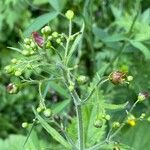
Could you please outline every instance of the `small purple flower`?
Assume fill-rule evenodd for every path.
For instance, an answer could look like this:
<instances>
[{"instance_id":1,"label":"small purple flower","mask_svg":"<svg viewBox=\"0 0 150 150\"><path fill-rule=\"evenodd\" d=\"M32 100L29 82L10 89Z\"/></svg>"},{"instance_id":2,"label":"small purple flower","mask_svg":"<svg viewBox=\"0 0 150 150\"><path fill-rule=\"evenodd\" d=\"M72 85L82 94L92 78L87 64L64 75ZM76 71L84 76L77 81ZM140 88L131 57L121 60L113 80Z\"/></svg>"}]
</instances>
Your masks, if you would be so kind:
<instances>
[{"instance_id":1,"label":"small purple flower","mask_svg":"<svg viewBox=\"0 0 150 150\"><path fill-rule=\"evenodd\" d=\"M32 35L34 40L38 45L38 46L42 47L44 42L44 40L42 36L40 36L38 32L32 32Z\"/></svg>"}]
</instances>

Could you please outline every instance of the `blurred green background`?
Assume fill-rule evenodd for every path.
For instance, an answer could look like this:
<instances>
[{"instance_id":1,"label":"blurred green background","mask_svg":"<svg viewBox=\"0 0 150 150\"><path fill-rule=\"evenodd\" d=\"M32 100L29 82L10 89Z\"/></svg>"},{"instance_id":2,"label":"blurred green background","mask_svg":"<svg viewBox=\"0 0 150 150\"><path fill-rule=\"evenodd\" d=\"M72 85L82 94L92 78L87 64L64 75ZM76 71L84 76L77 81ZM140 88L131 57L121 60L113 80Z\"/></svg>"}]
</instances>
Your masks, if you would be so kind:
<instances>
[{"instance_id":1,"label":"blurred green background","mask_svg":"<svg viewBox=\"0 0 150 150\"><path fill-rule=\"evenodd\" d=\"M13 95L8 94L5 87L10 83L17 79L11 77L4 71L4 67L9 63L12 58L17 57L18 53L8 48L9 47L19 47L19 43L22 39L22 38L30 35L32 31L38 30L45 25L49 23L53 30L66 33L68 28L67 20L64 19L63 14L69 9L74 10L75 16L73 27L73 32L79 31L83 19L85 23L85 31L83 39L82 50L80 57L81 68L80 73L84 73L91 79L94 77L95 73L105 69L106 66L112 62L115 55L123 48L121 44L125 43L124 51L116 62L112 64L104 73L104 75L108 75L113 70L119 69L128 71L134 78L134 80L131 85L127 88L123 86L119 87L111 86L106 86L103 90L107 100L114 103L122 103L126 101L130 101L132 105L136 99L138 93L142 91L150 91L150 40L150 0L144 0L140 1L138 0L130 1L132 0L55 0L0 0L0 150L20 150L21 143L25 141L27 133L21 126L22 122L27 121L31 122L34 117L31 106L38 104L37 99L38 92L36 86L28 86L18 93ZM132 147L136 150L149 150L150 146L149 142L150 138L149 129L150 131L150 124L146 121L138 123L135 127L129 127L124 129L121 142ZM50 139L46 133L40 133L41 129L40 127L32 133L32 141L28 143L31 150L37 150L38 144L39 146L38 150L43 150L40 147L48 147L48 142ZM148 100L143 103L138 105L134 113L138 116L143 112L148 116L150 115L150 101ZM48 100L51 102L56 104L62 102L60 91L53 92L54 88L50 90ZM138 14L134 26L130 34L128 32L133 21L138 12ZM120 117L118 112L114 112L114 117ZM51 149L59 149L59 146L55 148L55 142ZM56 15L59 10L60 15ZM18 142L17 146L13 145ZM61 111L65 111L66 107ZM58 99L55 103L55 98Z\"/></svg>"}]
</instances>

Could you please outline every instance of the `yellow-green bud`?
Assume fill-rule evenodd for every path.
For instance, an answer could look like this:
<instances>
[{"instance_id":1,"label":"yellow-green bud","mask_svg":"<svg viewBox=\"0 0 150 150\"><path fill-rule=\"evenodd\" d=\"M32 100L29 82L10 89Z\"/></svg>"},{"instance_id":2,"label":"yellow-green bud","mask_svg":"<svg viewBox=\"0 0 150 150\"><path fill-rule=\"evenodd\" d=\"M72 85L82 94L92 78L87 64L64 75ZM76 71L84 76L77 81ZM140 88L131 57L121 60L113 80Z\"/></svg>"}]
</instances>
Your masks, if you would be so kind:
<instances>
[{"instance_id":1,"label":"yellow-green bud","mask_svg":"<svg viewBox=\"0 0 150 150\"><path fill-rule=\"evenodd\" d=\"M140 119L145 119L143 118L147 115L144 113L142 113L140 117Z\"/></svg>"},{"instance_id":2,"label":"yellow-green bud","mask_svg":"<svg viewBox=\"0 0 150 150\"><path fill-rule=\"evenodd\" d=\"M32 55L36 52L32 50L30 52L31 56Z\"/></svg>"},{"instance_id":3,"label":"yellow-green bud","mask_svg":"<svg viewBox=\"0 0 150 150\"><path fill-rule=\"evenodd\" d=\"M52 36L48 36L48 40L52 40L53 37Z\"/></svg>"},{"instance_id":4,"label":"yellow-green bud","mask_svg":"<svg viewBox=\"0 0 150 150\"><path fill-rule=\"evenodd\" d=\"M147 120L148 121L150 122L150 117L148 117Z\"/></svg>"},{"instance_id":5,"label":"yellow-green bud","mask_svg":"<svg viewBox=\"0 0 150 150\"><path fill-rule=\"evenodd\" d=\"M52 35L54 38L57 38L59 34L57 33L59 32L53 32Z\"/></svg>"},{"instance_id":6,"label":"yellow-green bud","mask_svg":"<svg viewBox=\"0 0 150 150\"><path fill-rule=\"evenodd\" d=\"M101 128L103 125L103 120L102 119L98 119L94 122L94 126L97 128Z\"/></svg>"},{"instance_id":7,"label":"yellow-green bud","mask_svg":"<svg viewBox=\"0 0 150 150\"><path fill-rule=\"evenodd\" d=\"M27 128L28 127L28 123L27 122L23 122L22 125L23 128Z\"/></svg>"},{"instance_id":8,"label":"yellow-green bud","mask_svg":"<svg viewBox=\"0 0 150 150\"><path fill-rule=\"evenodd\" d=\"M30 44L31 40L29 38L25 38L24 41L25 44Z\"/></svg>"},{"instance_id":9,"label":"yellow-green bud","mask_svg":"<svg viewBox=\"0 0 150 150\"><path fill-rule=\"evenodd\" d=\"M17 72L16 70L14 74L16 75L14 76L19 76L23 73L22 72L21 70L17 70Z\"/></svg>"},{"instance_id":10,"label":"yellow-green bud","mask_svg":"<svg viewBox=\"0 0 150 150\"><path fill-rule=\"evenodd\" d=\"M61 43L61 39L59 37L57 40L56 38L56 43L60 44Z\"/></svg>"},{"instance_id":11,"label":"yellow-green bud","mask_svg":"<svg viewBox=\"0 0 150 150\"><path fill-rule=\"evenodd\" d=\"M38 113L42 112L43 110L43 108L39 106L40 107L36 107L38 108L36 109Z\"/></svg>"},{"instance_id":12,"label":"yellow-green bud","mask_svg":"<svg viewBox=\"0 0 150 150\"><path fill-rule=\"evenodd\" d=\"M72 10L68 10L65 14L66 18L70 20L73 19L74 15L74 12Z\"/></svg>"},{"instance_id":13,"label":"yellow-green bud","mask_svg":"<svg viewBox=\"0 0 150 150\"><path fill-rule=\"evenodd\" d=\"M80 75L77 79L78 82L81 83L81 84L86 82L87 81L87 77L82 75Z\"/></svg>"},{"instance_id":14,"label":"yellow-green bud","mask_svg":"<svg viewBox=\"0 0 150 150\"><path fill-rule=\"evenodd\" d=\"M17 59L15 58L14 58L10 61L15 64L17 63Z\"/></svg>"},{"instance_id":15,"label":"yellow-green bud","mask_svg":"<svg viewBox=\"0 0 150 150\"><path fill-rule=\"evenodd\" d=\"M24 50L23 49L22 54L26 56L30 54L28 50Z\"/></svg>"},{"instance_id":16,"label":"yellow-green bud","mask_svg":"<svg viewBox=\"0 0 150 150\"><path fill-rule=\"evenodd\" d=\"M71 92L74 90L74 85L69 85L68 90L69 88L70 93Z\"/></svg>"},{"instance_id":17,"label":"yellow-green bud","mask_svg":"<svg viewBox=\"0 0 150 150\"><path fill-rule=\"evenodd\" d=\"M41 33L44 34L48 34L52 31L51 30L50 26L45 26L45 27L41 29Z\"/></svg>"},{"instance_id":18,"label":"yellow-green bud","mask_svg":"<svg viewBox=\"0 0 150 150\"><path fill-rule=\"evenodd\" d=\"M133 80L133 76L127 76L127 81L129 81L129 82Z\"/></svg>"},{"instance_id":19,"label":"yellow-green bud","mask_svg":"<svg viewBox=\"0 0 150 150\"><path fill-rule=\"evenodd\" d=\"M113 124L113 128L119 128L120 127L120 123L118 122L114 122Z\"/></svg>"},{"instance_id":20,"label":"yellow-green bud","mask_svg":"<svg viewBox=\"0 0 150 150\"><path fill-rule=\"evenodd\" d=\"M50 117L52 113L51 110L52 109L45 109L43 112L43 113L46 117Z\"/></svg>"},{"instance_id":21,"label":"yellow-green bud","mask_svg":"<svg viewBox=\"0 0 150 150\"><path fill-rule=\"evenodd\" d=\"M11 66L9 65L4 68L7 73L10 73L14 71L14 68Z\"/></svg>"},{"instance_id":22,"label":"yellow-green bud","mask_svg":"<svg viewBox=\"0 0 150 150\"><path fill-rule=\"evenodd\" d=\"M106 120L110 120L111 119L110 115L106 115L105 118Z\"/></svg>"},{"instance_id":23,"label":"yellow-green bud","mask_svg":"<svg viewBox=\"0 0 150 150\"><path fill-rule=\"evenodd\" d=\"M36 48L36 44L33 42L31 42L30 46L33 50L34 49Z\"/></svg>"}]
</instances>

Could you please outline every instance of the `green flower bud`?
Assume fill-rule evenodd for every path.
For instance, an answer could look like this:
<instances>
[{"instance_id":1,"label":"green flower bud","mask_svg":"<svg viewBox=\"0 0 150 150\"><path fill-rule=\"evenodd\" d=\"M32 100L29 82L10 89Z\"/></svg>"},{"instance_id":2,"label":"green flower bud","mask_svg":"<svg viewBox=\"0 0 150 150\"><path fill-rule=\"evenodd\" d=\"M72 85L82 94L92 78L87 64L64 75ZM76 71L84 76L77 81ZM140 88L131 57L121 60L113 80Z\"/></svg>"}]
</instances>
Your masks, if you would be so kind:
<instances>
[{"instance_id":1,"label":"green flower bud","mask_svg":"<svg viewBox=\"0 0 150 150\"><path fill-rule=\"evenodd\" d=\"M46 117L50 117L52 113L51 110L52 109L45 109L43 112L43 113Z\"/></svg>"},{"instance_id":2,"label":"green flower bud","mask_svg":"<svg viewBox=\"0 0 150 150\"><path fill-rule=\"evenodd\" d=\"M22 125L23 128L27 128L28 127L28 123L27 122L23 122Z\"/></svg>"},{"instance_id":3,"label":"green flower bud","mask_svg":"<svg viewBox=\"0 0 150 150\"><path fill-rule=\"evenodd\" d=\"M59 37L57 40L56 38L56 43L60 44L61 43L61 39Z\"/></svg>"},{"instance_id":4,"label":"green flower bud","mask_svg":"<svg viewBox=\"0 0 150 150\"><path fill-rule=\"evenodd\" d=\"M28 50L29 48L30 50L30 45L24 44L24 48Z\"/></svg>"},{"instance_id":5,"label":"green flower bud","mask_svg":"<svg viewBox=\"0 0 150 150\"><path fill-rule=\"evenodd\" d=\"M54 38L57 38L59 34L57 33L59 32L53 32L52 35Z\"/></svg>"},{"instance_id":6,"label":"green flower bud","mask_svg":"<svg viewBox=\"0 0 150 150\"><path fill-rule=\"evenodd\" d=\"M52 47L50 46L52 46L50 41L49 40L46 44L46 48L48 49Z\"/></svg>"},{"instance_id":7,"label":"green flower bud","mask_svg":"<svg viewBox=\"0 0 150 150\"><path fill-rule=\"evenodd\" d=\"M102 119L98 119L94 122L94 126L97 128L101 128L103 125L103 120Z\"/></svg>"},{"instance_id":8,"label":"green flower bud","mask_svg":"<svg viewBox=\"0 0 150 150\"><path fill-rule=\"evenodd\" d=\"M40 107L36 107L38 108L36 109L39 114L41 112L45 109L43 107L39 106Z\"/></svg>"},{"instance_id":9,"label":"green flower bud","mask_svg":"<svg viewBox=\"0 0 150 150\"><path fill-rule=\"evenodd\" d=\"M127 76L127 81L129 81L129 82L133 80L133 76Z\"/></svg>"},{"instance_id":10,"label":"green flower bud","mask_svg":"<svg viewBox=\"0 0 150 150\"><path fill-rule=\"evenodd\" d=\"M52 31L51 30L50 26L45 26L45 27L41 29L41 33L44 34L48 34Z\"/></svg>"},{"instance_id":11,"label":"green flower bud","mask_svg":"<svg viewBox=\"0 0 150 150\"><path fill-rule=\"evenodd\" d=\"M30 47L30 48L35 49L36 48L36 44L33 42L31 42Z\"/></svg>"},{"instance_id":12,"label":"green flower bud","mask_svg":"<svg viewBox=\"0 0 150 150\"><path fill-rule=\"evenodd\" d=\"M74 85L70 85L68 88L71 93L74 89Z\"/></svg>"},{"instance_id":13,"label":"green flower bud","mask_svg":"<svg viewBox=\"0 0 150 150\"><path fill-rule=\"evenodd\" d=\"M30 56L31 55L35 54L35 51L31 50L30 52Z\"/></svg>"},{"instance_id":14,"label":"green flower bud","mask_svg":"<svg viewBox=\"0 0 150 150\"><path fill-rule=\"evenodd\" d=\"M147 120L148 121L150 122L150 117L148 117Z\"/></svg>"},{"instance_id":15,"label":"green flower bud","mask_svg":"<svg viewBox=\"0 0 150 150\"><path fill-rule=\"evenodd\" d=\"M52 36L48 36L48 40L52 40L53 37Z\"/></svg>"},{"instance_id":16,"label":"green flower bud","mask_svg":"<svg viewBox=\"0 0 150 150\"><path fill-rule=\"evenodd\" d=\"M15 58L14 58L10 61L15 64L17 63L17 59Z\"/></svg>"},{"instance_id":17,"label":"green flower bud","mask_svg":"<svg viewBox=\"0 0 150 150\"><path fill-rule=\"evenodd\" d=\"M10 65L9 65L4 68L7 73L10 73L14 71L14 68Z\"/></svg>"},{"instance_id":18,"label":"green flower bud","mask_svg":"<svg viewBox=\"0 0 150 150\"><path fill-rule=\"evenodd\" d=\"M119 128L120 127L120 123L118 122L114 122L113 124L113 128Z\"/></svg>"},{"instance_id":19,"label":"green flower bud","mask_svg":"<svg viewBox=\"0 0 150 150\"><path fill-rule=\"evenodd\" d=\"M24 41L25 44L29 45L31 41L29 38L25 38Z\"/></svg>"},{"instance_id":20,"label":"green flower bud","mask_svg":"<svg viewBox=\"0 0 150 150\"><path fill-rule=\"evenodd\" d=\"M16 74L14 75L18 77L21 76L22 72L21 70L17 70L17 72L16 70L14 74Z\"/></svg>"},{"instance_id":21,"label":"green flower bud","mask_svg":"<svg viewBox=\"0 0 150 150\"><path fill-rule=\"evenodd\" d=\"M70 20L73 19L74 15L74 12L72 10L68 10L65 14L66 18Z\"/></svg>"},{"instance_id":22,"label":"green flower bud","mask_svg":"<svg viewBox=\"0 0 150 150\"><path fill-rule=\"evenodd\" d=\"M85 83L87 81L87 77L86 76L80 75L77 79L77 81L81 84Z\"/></svg>"},{"instance_id":23,"label":"green flower bud","mask_svg":"<svg viewBox=\"0 0 150 150\"><path fill-rule=\"evenodd\" d=\"M106 115L105 118L105 119L109 121L111 119L110 115Z\"/></svg>"},{"instance_id":24,"label":"green flower bud","mask_svg":"<svg viewBox=\"0 0 150 150\"><path fill-rule=\"evenodd\" d=\"M146 116L145 112L144 114L143 112L140 117L142 119Z\"/></svg>"},{"instance_id":25,"label":"green flower bud","mask_svg":"<svg viewBox=\"0 0 150 150\"><path fill-rule=\"evenodd\" d=\"M26 56L30 54L28 50L24 50L23 49L22 54Z\"/></svg>"}]
</instances>

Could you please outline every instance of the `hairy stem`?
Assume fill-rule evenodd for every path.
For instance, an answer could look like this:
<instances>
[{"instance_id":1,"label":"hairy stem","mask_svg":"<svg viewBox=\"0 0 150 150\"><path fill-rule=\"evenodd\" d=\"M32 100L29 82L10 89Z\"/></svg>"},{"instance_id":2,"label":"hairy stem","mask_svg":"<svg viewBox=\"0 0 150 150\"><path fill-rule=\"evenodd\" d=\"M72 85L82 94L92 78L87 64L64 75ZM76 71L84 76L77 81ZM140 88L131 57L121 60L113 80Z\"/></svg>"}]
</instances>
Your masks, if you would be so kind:
<instances>
[{"instance_id":1,"label":"hairy stem","mask_svg":"<svg viewBox=\"0 0 150 150\"><path fill-rule=\"evenodd\" d=\"M78 123L78 140L79 150L84 150L84 140L83 129L83 125L82 110L82 106L80 105L76 105L76 111Z\"/></svg>"}]
</instances>

